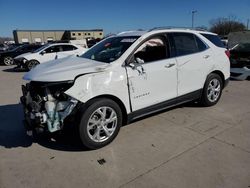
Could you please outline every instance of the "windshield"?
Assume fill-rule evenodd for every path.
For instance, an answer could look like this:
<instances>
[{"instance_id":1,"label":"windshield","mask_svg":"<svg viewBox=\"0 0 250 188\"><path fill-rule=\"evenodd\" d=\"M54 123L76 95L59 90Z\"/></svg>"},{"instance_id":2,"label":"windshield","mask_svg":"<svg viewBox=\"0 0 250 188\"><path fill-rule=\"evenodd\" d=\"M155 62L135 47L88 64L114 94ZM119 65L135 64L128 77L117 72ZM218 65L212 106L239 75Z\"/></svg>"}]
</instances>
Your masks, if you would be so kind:
<instances>
[{"instance_id":1,"label":"windshield","mask_svg":"<svg viewBox=\"0 0 250 188\"><path fill-rule=\"evenodd\" d=\"M32 52L32 53L36 53L43 50L49 46L51 44L47 44L43 46L42 46L39 48L33 51Z\"/></svg>"},{"instance_id":2,"label":"windshield","mask_svg":"<svg viewBox=\"0 0 250 188\"><path fill-rule=\"evenodd\" d=\"M102 62L107 63L108 63L112 62L116 60L139 38L138 36L131 36L129 37L114 37L108 38L102 41L82 55L81 57L85 58Z\"/></svg>"}]
</instances>

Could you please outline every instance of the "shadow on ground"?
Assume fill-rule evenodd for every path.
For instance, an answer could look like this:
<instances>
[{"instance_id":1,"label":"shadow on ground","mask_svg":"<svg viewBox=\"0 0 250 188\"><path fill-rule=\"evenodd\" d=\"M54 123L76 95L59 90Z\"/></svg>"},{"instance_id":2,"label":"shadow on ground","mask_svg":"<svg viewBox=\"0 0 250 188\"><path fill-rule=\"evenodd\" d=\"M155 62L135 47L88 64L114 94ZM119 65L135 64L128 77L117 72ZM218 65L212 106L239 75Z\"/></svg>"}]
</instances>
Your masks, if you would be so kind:
<instances>
[{"instance_id":1,"label":"shadow on ground","mask_svg":"<svg viewBox=\"0 0 250 188\"><path fill-rule=\"evenodd\" d=\"M13 71L13 73L18 72L26 72L28 71L22 68L12 67L10 67L9 66L5 69L1 71L6 72L12 73Z\"/></svg>"},{"instance_id":2,"label":"shadow on ground","mask_svg":"<svg viewBox=\"0 0 250 188\"><path fill-rule=\"evenodd\" d=\"M27 136L26 136L24 128L22 124L23 115L22 106L19 104L15 104L11 105L8 105L0 106L0 117L1 121L0 126L0 146L2 146L6 148L21 147L29 147L32 143L32 139Z\"/></svg>"},{"instance_id":3,"label":"shadow on ground","mask_svg":"<svg viewBox=\"0 0 250 188\"><path fill-rule=\"evenodd\" d=\"M79 139L76 135L73 130L69 130L67 129L63 132L58 133L58 134L42 136L37 136L31 137L27 136L22 122L23 120L23 110L21 104L15 104L9 105L0 106L0 117L1 121L0 126L0 146L7 148L24 147L30 147L34 142L45 147L56 150L69 151L83 151L88 150L83 147Z\"/></svg>"}]
</instances>

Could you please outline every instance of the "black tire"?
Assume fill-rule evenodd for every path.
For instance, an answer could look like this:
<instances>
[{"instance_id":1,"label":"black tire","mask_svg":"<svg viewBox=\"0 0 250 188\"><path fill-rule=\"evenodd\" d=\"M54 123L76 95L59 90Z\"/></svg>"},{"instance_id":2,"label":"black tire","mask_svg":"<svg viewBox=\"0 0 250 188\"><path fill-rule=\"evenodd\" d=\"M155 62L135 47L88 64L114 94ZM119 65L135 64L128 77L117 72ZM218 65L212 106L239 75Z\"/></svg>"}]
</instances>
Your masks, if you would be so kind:
<instances>
[{"instance_id":1,"label":"black tire","mask_svg":"<svg viewBox=\"0 0 250 188\"><path fill-rule=\"evenodd\" d=\"M37 60L30 60L29 62L28 60L26 67L28 71L29 71L35 67L40 64Z\"/></svg>"},{"instance_id":2,"label":"black tire","mask_svg":"<svg viewBox=\"0 0 250 188\"><path fill-rule=\"evenodd\" d=\"M13 65L14 63L14 59L12 57L8 56L4 57L4 60L3 61L5 65L10 66L8 65Z\"/></svg>"},{"instance_id":3,"label":"black tire","mask_svg":"<svg viewBox=\"0 0 250 188\"><path fill-rule=\"evenodd\" d=\"M208 76L203 89L201 99L200 101L201 105L207 107L215 105L219 100L221 96L223 87L223 84L222 79L218 74L212 73ZM218 83L220 88L219 92L214 90L214 98L213 100L212 95L209 95L213 89L210 89L213 84L213 82L217 82Z\"/></svg>"},{"instance_id":4,"label":"black tire","mask_svg":"<svg viewBox=\"0 0 250 188\"><path fill-rule=\"evenodd\" d=\"M82 110L82 115L79 126L79 132L80 138L84 146L90 149L97 149L105 146L112 142L117 135L119 131L122 124L122 112L118 104L113 101L109 99L103 98L99 98L101 99L96 99L92 101L89 105ZM110 135L110 137L108 137L103 128L104 127L100 128L102 123L95 124L95 128L88 130L88 129L90 122L88 122L94 119L92 118L96 118L97 119L93 121L98 121L100 122L101 117L98 117L98 113L96 112L98 109L102 109L103 108L107 108L106 113L106 117L110 115L110 120L111 118L111 113L115 112L116 118L116 120L112 123L111 127L112 126L116 125L114 129ZM101 133L102 134L107 136L106 140L105 140L97 142L93 138L96 133L99 132L99 137ZM107 123L107 125L102 124L103 125L109 128L109 127L111 123ZM106 119L102 121L106 121L108 119L104 118ZM90 134L93 132L93 135ZM96 130L98 129L99 131ZM93 136L92 138L90 137ZM104 135L103 138L105 137Z\"/></svg>"}]
</instances>

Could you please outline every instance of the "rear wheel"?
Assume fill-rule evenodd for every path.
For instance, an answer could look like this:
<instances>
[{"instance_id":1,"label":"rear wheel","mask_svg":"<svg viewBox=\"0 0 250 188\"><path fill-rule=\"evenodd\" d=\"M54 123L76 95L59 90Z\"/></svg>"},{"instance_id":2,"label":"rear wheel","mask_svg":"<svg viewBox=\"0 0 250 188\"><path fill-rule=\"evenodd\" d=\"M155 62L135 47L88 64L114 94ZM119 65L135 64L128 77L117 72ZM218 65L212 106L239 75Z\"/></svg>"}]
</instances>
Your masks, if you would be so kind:
<instances>
[{"instance_id":1,"label":"rear wheel","mask_svg":"<svg viewBox=\"0 0 250 188\"><path fill-rule=\"evenodd\" d=\"M27 62L27 69L30 70L34 68L41 63L39 63L39 62L35 60L30 60L32 61Z\"/></svg>"},{"instance_id":2,"label":"rear wheel","mask_svg":"<svg viewBox=\"0 0 250 188\"><path fill-rule=\"evenodd\" d=\"M4 58L4 64L7 65L13 65L14 63L14 59L12 57L8 56Z\"/></svg>"},{"instance_id":3,"label":"rear wheel","mask_svg":"<svg viewBox=\"0 0 250 188\"><path fill-rule=\"evenodd\" d=\"M209 75L206 81L205 86L204 86L202 95L201 100L201 104L204 106L212 106L216 104L219 100L221 96L222 92L222 90L223 86L221 77L217 74L213 73Z\"/></svg>"},{"instance_id":4,"label":"rear wheel","mask_svg":"<svg viewBox=\"0 0 250 188\"><path fill-rule=\"evenodd\" d=\"M120 107L113 101L109 99L101 98L103 99L97 99L92 102L83 113L80 123L79 127L80 137L83 144L85 146L90 149L97 149L103 147L111 142L117 135L122 124L122 113Z\"/></svg>"}]
</instances>

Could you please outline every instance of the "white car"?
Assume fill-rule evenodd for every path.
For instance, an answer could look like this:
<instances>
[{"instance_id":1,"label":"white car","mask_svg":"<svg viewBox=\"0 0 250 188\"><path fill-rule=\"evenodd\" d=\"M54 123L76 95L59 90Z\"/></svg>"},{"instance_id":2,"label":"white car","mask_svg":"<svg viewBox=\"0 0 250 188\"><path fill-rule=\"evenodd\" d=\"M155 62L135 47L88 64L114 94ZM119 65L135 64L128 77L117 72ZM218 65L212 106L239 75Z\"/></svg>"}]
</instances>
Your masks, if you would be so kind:
<instances>
[{"instance_id":1,"label":"white car","mask_svg":"<svg viewBox=\"0 0 250 188\"><path fill-rule=\"evenodd\" d=\"M78 45L65 43L55 43L53 44L49 44L45 45L38 49L32 52L27 53L17 56L14 60L16 65L17 63L18 67L21 67L30 70L39 64L57 59L59 59L67 57L73 55L82 55L86 50L86 48L84 48Z\"/></svg>"},{"instance_id":2,"label":"white car","mask_svg":"<svg viewBox=\"0 0 250 188\"><path fill-rule=\"evenodd\" d=\"M93 149L103 147L112 141L117 135L121 126L143 116L190 101L198 101L205 106L215 105L221 97L222 89L228 84L230 73L230 64L226 49L217 46L220 40L217 35L208 32L184 29L155 29L150 31L138 31L124 32L106 39L97 44L80 57L58 60L61 63L48 63L41 65L27 73L23 79L31 81L26 86L22 86L23 94L21 101L25 109L26 126L29 134L33 131L54 133L67 127L76 126L83 144L87 147Z\"/></svg>"}]
</instances>

